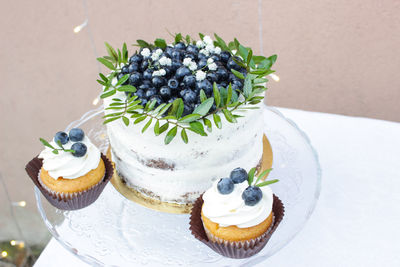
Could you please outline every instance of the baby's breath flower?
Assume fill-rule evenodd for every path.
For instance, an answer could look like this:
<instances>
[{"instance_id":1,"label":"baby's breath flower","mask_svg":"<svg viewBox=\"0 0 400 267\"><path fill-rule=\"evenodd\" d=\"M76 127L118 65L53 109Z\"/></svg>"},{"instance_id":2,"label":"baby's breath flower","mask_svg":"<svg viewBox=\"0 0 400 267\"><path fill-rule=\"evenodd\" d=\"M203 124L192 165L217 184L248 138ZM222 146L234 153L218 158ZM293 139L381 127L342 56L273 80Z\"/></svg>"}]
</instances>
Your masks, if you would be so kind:
<instances>
[{"instance_id":1,"label":"baby's breath flower","mask_svg":"<svg viewBox=\"0 0 400 267\"><path fill-rule=\"evenodd\" d=\"M197 69L197 65L196 62L192 61L191 61L188 67L191 71L193 71Z\"/></svg>"},{"instance_id":2,"label":"baby's breath flower","mask_svg":"<svg viewBox=\"0 0 400 267\"><path fill-rule=\"evenodd\" d=\"M145 58L151 57L150 56L151 52L150 49L146 48L145 48L141 51L141 55Z\"/></svg>"},{"instance_id":3,"label":"baby's breath flower","mask_svg":"<svg viewBox=\"0 0 400 267\"><path fill-rule=\"evenodd\" d=\"M190 58L185 58L183 61L183 65L188 66L189 66L192 61L192 59Z\"/></svg>"},{"instance_id":4,"label":"baby's breath flower","mask_svg":"<svg viewBox=\"0 0 400 267\"><path fill-rule=\"evenodd\" d=\"M216 63L211 63L213 64L209 64L208 67L209 70L214 71L218 68L217 67Z\"/></svg>"},{"instance_id":5,"label":"baby's breath flower","mask_svg":"<svg viewBox=\"0 0 400 267\"><path fill-rule=\"evenodd\" d=\"M205 79L206 77L206 73L200 70L199 69L196 73L196 79L197 81L201 81Z\"/></svg>"}]
</instances>

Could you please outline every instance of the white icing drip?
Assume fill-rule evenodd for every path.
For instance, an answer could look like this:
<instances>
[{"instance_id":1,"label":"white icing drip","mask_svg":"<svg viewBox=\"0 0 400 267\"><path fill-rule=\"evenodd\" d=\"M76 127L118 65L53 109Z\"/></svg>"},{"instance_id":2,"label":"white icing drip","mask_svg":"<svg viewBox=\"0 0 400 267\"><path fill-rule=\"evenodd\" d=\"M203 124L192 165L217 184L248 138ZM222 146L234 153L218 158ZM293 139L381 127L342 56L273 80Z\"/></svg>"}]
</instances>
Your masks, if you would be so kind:
<instances>
[{"instance_id":1,"label":"white icing drip","mask_svg":"<svg viewBox=\"0 0 400 267\"><path fill-rule=\"evenodd\" d=\"M239 184L235 184L233 192L225 195L220 193L217 188L218 180L214 182L212 187L205 192L203 196L204 204L202 208L204 216L223 227L231 226L234 225L240 228L246 228L258 225L266 219L270 214L272 210L273 196L272 190L267 186L261 187L263 194L262 200L253 206L246 206L242 197L242 193L248 186L247 180Z\"/></svg>"},{"instance_id":2,"label":"white icing drip","mask_svg":"<svg viewBox=\"0 0 400 267\"><path fill-rule=\"evenodd\" d=\"M61 177L65 179L74 179L82 176L86 174L90 171L97 168L99 164L100 160L100 152L98 148L85 136L82 142L87 146L87 150L86 154L82 157L75 157L69 152L60 151L56 154L52 153L52 149L47 147L40 153L39 158L43 158L43 168L48 171L50 176L55 179ZM70 141L62 146L66 149L70 149L74 142ZM60 147L53 141L49 143L56 148Z\"/></svg>"}]
</instances>

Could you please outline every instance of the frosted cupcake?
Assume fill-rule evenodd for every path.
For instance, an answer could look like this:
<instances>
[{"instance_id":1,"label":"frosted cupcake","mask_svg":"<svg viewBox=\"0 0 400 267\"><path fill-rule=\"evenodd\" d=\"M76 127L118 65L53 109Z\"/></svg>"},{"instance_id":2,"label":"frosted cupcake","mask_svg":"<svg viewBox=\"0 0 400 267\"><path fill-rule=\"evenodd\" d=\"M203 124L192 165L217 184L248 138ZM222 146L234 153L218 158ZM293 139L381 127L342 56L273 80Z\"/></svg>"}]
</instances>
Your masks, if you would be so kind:
<instances>
[{"instance_id":1,"label":"frosted cupcake","mask_svg":"<svg viewBox=\"0 0 400 267\"><path fill-rule=\"evenodd\" d=\"M111 176L112 172L112 165L106 158L84 133L80 128L74 128L68 134L64 132L58 132L54 137L52 141L48 142L43 139L39 139L46 147L40 154L27 165L26 170L36 184L48 200L55 206L61 209L77 209L82 208L90 204L96 200Z\"/></svg>"},{"instance_id":2,"label":"frosted cupcake","mask_svg":"<svg viewBox=\"0 0 400 267\"><path fill-rule=\"evenodd\" d=\"M259 251L264 247L272 233L276 228L283 216L283 206L279 199L274 195L269 185L279 180L273 180L263 181L270 170L265 171L254 181L255 168L251 169L248 174L243 168L237 168L230 173L230 178L223 178L214 182L211 188L206 191L202 197L201 201L197 201L197 207L201 202L201 207L198 212L195 207L192 212L191 223L192 233L199 239L222 255L234 258L244 258L253 255ZM199 224L196 220L197 215L194 213L200 213L200 219L202 223L202 229L200 229ZM202 237L202 232L203 228L207 239Z\"/></svg>"}]
</instances>

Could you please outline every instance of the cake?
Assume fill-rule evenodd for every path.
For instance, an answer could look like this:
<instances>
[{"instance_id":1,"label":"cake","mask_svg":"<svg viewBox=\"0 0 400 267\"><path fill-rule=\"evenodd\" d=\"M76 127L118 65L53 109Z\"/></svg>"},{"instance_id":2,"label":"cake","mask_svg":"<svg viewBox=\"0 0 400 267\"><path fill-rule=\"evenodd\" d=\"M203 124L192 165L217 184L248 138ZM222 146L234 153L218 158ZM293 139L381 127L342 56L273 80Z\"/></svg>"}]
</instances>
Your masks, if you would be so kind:
<instances>
[{"instance_id":1,"label":"cake","mask_svg":"<svg viewBox=\"0 0 400 267\"><path fill-rule=\"evenodd\" d=\"M252 49L242 46L236 39L227 45L217 34L214 40L201 34L199 40L177 34L174 43L168 45L164 39L156 39L154 45L138 39L139 50L129 57L126 44L121 50L116 50L106 43L108 56L97 59L112 71L106 75L100 74L99 82L104 88L101 96L104 100L105 119L110 145L109 154L115 165L115 174L112 181L119 191L129 189L132 194L130 198L149 207L169 212L188 212L196 199L218 178L238 166L248 169L259 164L262 157L262 140L263 130L261 105L266 81L265 76L273 72L270 68L276 59L276 55L271 57L253 56Z\"/></svg>"},{"instance_id":2,"label":"cake","mask_svg":"<svg viewBox=\"0 0 400 267\"><path fill-rule=\"evenodd\" d=\"M105 175L105 165L101 157L101 154L97 147L91 142L89 138L85 136L83 131L79 128L75 128L70 131L69 135L64 132L57 132L54 138L50 143L44 142L46 148L39 154L39 158L43 160L43 164L39 176L39 182L46 190L54 194L64 197L70 197L84 192L99 184L103 179Z\"/></svg>"}]
</instances>

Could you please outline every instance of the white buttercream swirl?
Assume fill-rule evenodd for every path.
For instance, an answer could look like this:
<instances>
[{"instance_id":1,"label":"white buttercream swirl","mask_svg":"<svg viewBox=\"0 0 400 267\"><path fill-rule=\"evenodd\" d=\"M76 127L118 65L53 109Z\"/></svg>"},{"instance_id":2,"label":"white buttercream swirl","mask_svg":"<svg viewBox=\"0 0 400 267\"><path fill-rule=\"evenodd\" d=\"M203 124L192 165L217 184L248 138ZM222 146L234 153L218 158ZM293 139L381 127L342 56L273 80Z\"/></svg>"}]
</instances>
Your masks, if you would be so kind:
<instances>
[{"instance_id":1,"label":"white buttercream swirl","mask_svg":"<svg viewBox=\"0 0 400 267\"><path fill-rule=\"evenodd\" d=\"M39 158L43 158L43 168L48 171L50 176L56 180L60 177L67 179L74 179L82 176L86 174L90 171L97 168L99 164L101 155L99 149L85 136L81 142L87 146L87 150L86 154L82 157L77 157L73 156L70 152L59 151L59 154L54 154L51 149L47 147L39 154ZM62 146L66 149L70 149L74 142L70 141ZM56 148L60 147L53 141L49 143Z\"/></svg>"},{"instance_id":2,"label":"white buttercream swirl","mask_svg":"<svg viewBox=\"0 0 400 267\"><path fill-rule=\"evenodd\" d=\"M226 227L234 225L240 228L248 228L259 224L265 220L270 214L272 210L273 198L272 190L268 186L260 187L263 193L263 197L256 205L252 206L245 205L242 195L243 191L249 186L247 180L239 184L235 184L233 192L225 195L220 193L217 188L218 180L213 183L213 185L203 195L204 204L202 208L204 216L211 220L212 222L217 223L222 227Z\"/></svg>"}]
</instances>

